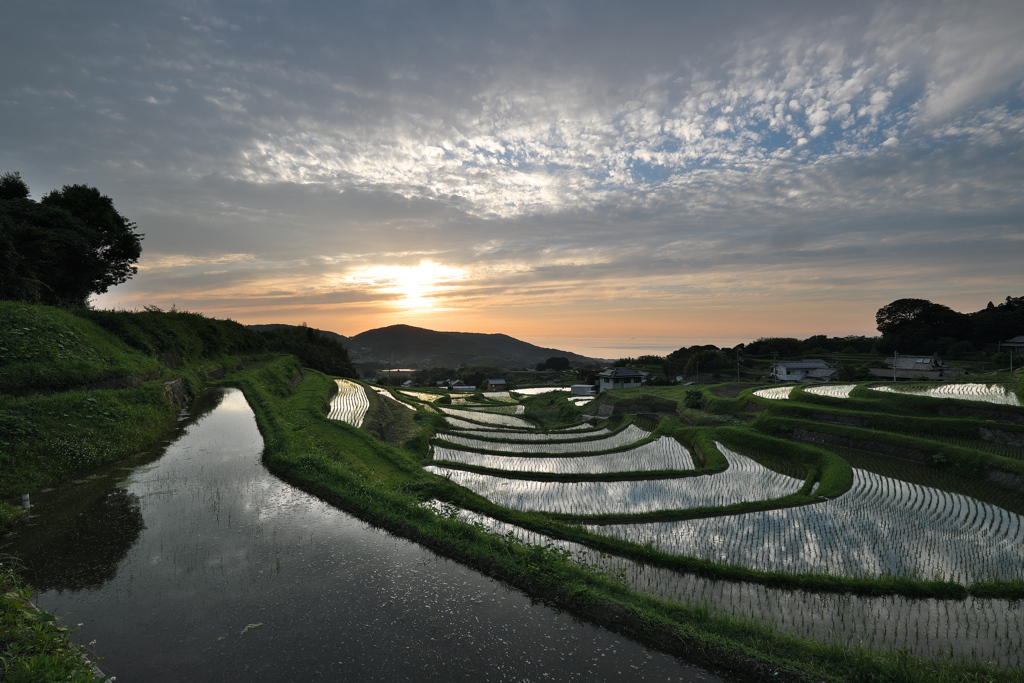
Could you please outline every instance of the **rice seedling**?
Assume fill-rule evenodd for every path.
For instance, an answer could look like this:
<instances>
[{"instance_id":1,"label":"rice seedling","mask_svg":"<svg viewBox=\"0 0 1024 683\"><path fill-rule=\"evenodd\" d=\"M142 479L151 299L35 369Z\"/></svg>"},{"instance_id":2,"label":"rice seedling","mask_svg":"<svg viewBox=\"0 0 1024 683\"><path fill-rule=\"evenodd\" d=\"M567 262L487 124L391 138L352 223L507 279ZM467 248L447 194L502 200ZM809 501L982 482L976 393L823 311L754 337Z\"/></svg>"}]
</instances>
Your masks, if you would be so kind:
<instances>
[{"instance_id":1,"label":"rice seedling","mask_svg":"<svg viewBox=\"0 0 1024 683\"><path fill-rule=\"evenodd\" d=\"M694 465L691 453L673 437L661 437L655 440L628 450L608 454L573 457L520 457L492 455L434 446L434 459L480 467L507 471L561 474L600 474L668 470L692 470Z\"/></svg>"},{"instance_id":2,"label":"rice seedling","mask_svg":"<svg viewBox=\"0 0 1024 683\"><path fill-rule=\"evenodd\" d=\"M852 384L846 384L844 385L831 385L809 386L803 387L803 391L816 395L837 398L849 398L851 391L858 385Z\"/></svg>"},{"instance_id":3,"label":"rice seedling","mask_svg":"<svg viewBox=\"0 0 1024 683\"><path fill-rule=\"evenodd\" d=\"M586 430L575 428L542 432L538 431L529 432L493 429L463 429L459 431L459 435L467 437L481 437L491 440L500 439L504 442L512 443L519 442L544 441L544 442L587 438L611 433L609 429L602 427ZM448 439L449 434L441 433L436 436L440 439ZM590 425L582 425L587 428Z\"/></svg>"},{"instance_id":4,"label":"rice seedling","mask_svg":"<svg viewBox=\"0 0 1024 683\"><path fill-rule=\"evenodd\" d=\"M398 390L397 393L420 401L429 402L436 401L445 396L446 394L435 393L417 392L405 390Z\"/></svg>"},{"instance_id":5,"label":"rice seedling","mask_svg":"<svg viewBox=\"0 0 1024 683\"><path fill-rule=\"evenodd\" d=\"M592 531L651 545L666 552L689 555L756 569L794 573L821 572L841 576L881 578L887 576L951 580L966 584L981 580L1024 581L1024 517L962 495L897 480L862 470L854 470L854 487L842 497L812 505L681 521L594 527Z\"/></svg>"},{"instance_id":6,"label":"rice seedling","mask_svg":"<svg viewBox=\"0 0 1024 683\"><path fill-rule=\"evenodd\" d=\"M445 414L460 421L469 420L474 422L503 427L524 428L528 429L537 427L532 423L519 417L471 410L444 407L440 410ZM471 424L470 428L480 427L476 424ZM450 418L449 423L456 426Z\"/></svg>"},{"instance_id":7,"label":"rice seedling","mask_svg":"<svg viewBox=\"0 0 1024 683\"><path fill-rule=\"evenodd\" d=\"M538 395L539 394L551 392L566 392L570 391L570 388L556 387L535 387L531 388L515 389L510 393L526 396Z\"/></svg>"},{"instance_id":8,"label":"rice seedling","mask_svg":"<svg viewBox=\"0 0 1024 683\"><path fill-rule=\"evenodd\" d=\"M608 451L621 448L650 437L650 433L632 424L623 429L603 438L584 440L564 440L567 435L562 435L561 441L558 434L546 434L547 439L535 439L527 441L487 441L454 434L439 434L438 438L447 442L475 450L525 454L530 453L561 454Z\"/></svg>"},{"instance_id":9,"label":"rice seedling","mask_svg":"<svg viewBox=\"0 0 1024 683\"><path fill-rule=\"evenodd\" d=\"M948 398L993 403L1003 405L1020 406L1024 405L1015 393L1002 385L994 384L968 383L959 383L955 384L947 384L930 387L910 386L912 387L884 385L870 386L871 390L894 393L901 393L938 398Z\"/></svg>"},{"instance_id":10,"label":"rice seedling","mask_svg":"<svg viewBox=\"0 0 1024 683\"><path fill-rule=\"evenodd\" d=\"M337 393L331 401L328 419L343 421L356 427L360 427L369 407L369 401L366 396L364 388L360 384L344 379L336 379L338 389Z\"/></svg>"},{"instance_id":11,"label":"rice seedling","mask_svg":"<svg viewBox=\"0 0 1024 683\"><path fill-rule=\"evenodd\" d=\"M425 504L442 516L459 519L501 536L511 536L529 544L565 550L582 566L619 578L627 587L659 599L691 606L706 606L709 612L756 620L791 635L828 644L836 643L882 651L905 649L916 657L957 661L963 659L996 663L1001 666L1019 667L1024 665L1024 649L1021 636L1024 631L1024 612L1015 601L969 597L961 600L914 599L896 595L874 596L813 592L776 588L760 584L720 580L648 565L569 541L560 540L451 505L431 501Z\"/></svg>"},{"instance_id":12,"label":"rice seedling","mask_svg":"<svg viewBox=\"0 0 1024 683\"><path fill-rule=\"evenodd\" d=\"M427 470L445 477L499 505L519 510L549 512L573 515L630 514L704 507L718 507L740 503L780 498L798 491L805 482L775 472L718 444L719 448L729 463L729 469L721 473L680 479L662 479L631 481L544 482L499 477L428 465Z\"/></svg>"},{"instance_id":13,"label":"rice seedling","mask_svg":"<svg viewBox=\"0 0 1024 683\"><path fill-rule=\"evenodd\" d=\"M753 394L762 398L777 400L789 399L793 386L777 386L754 391Z\"/></svg>"},{"instance_id":14,"label":"rice seedling","mask_svg":"<svg viewBox=\"0 0 1024 683\"><path fill-rule=\"evenodd\" d=\"M371 386L372 389L382 396L389 399L393 400L403 406L411 410L415 410L415 407L405 402L396 400L394 396L388 389L381 387L375 386Z\"/></svg>"}]
</instances>

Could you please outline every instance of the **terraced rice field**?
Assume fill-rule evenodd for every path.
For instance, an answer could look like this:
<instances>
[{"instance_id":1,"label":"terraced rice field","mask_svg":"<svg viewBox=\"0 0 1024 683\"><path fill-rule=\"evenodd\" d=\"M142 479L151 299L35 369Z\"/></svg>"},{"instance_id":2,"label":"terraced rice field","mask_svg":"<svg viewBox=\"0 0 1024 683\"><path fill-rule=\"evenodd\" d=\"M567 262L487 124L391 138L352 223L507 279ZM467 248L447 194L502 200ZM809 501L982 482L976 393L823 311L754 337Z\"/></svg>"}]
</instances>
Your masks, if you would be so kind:
<instances>
[{"instance_id":1,"label":"terraced rice field","mask_svg":"<svg viewBox=\"0 0 1024 683\"><path fill-rule=\"evenodd\" d=\"M470 425L465 428L479 428L478 424L463 422L466 420L502 427L530 429L535 429L536 425L524 419L510 415L495 414L487 412L444 407L440 409L442 413L457 419L461 423ZM449 419L449 424L456 426L455 421Z\"/></svg>"},{"instance_id":2,"label":"terraced rice field","mask_svg":"<svg viewBox=\"0 0 1024 683\"><path fill-rule=\"evenodd\" d=\"M470 404L466 403L458 409L463 410L498 414L513 415L522 415L525 411L525 406L519 404L513 405L490 405Z\"/></svg>"},{"instance_id":3,"label":"terraced rice field","mask_svg":"<svg viewBox=\"0 0 1024 683\"><path fill-rule=\"evenodd\" d=\"M629 514L668 510L724 506L737 503L779 498L795 492L801 488L803 481L774 472L752 460L719 446L729 463L729 469L720 473L677 479L601 482L544 482L504 478L434 466L425 468L469 489L495 503L513 509L578 515Z\"/></svg>"},{"instance_id":4,"label":"terraced rice field","mask_svg":"<svg viewBox=\"0 0 1024 683\"><path fill-rule=\"evenodd\" d=\"M441 398L446 395L444 394L431 393L402 390L397 392L399 393L416 400L427 402L432 402Z\"/></svg>"},{"instance_id":5,"label":"terraced rice field","mask_svg":"<svg viewBox=\"0 0 1024 683\"><path fill-rule=\"evenodd\" d=\"M507 471L574 475L585 474L600 474L668 470L694 470L694 464L691 453L675 439L670 437L663 437L628 450L609 454L574 457L520 457L492 455L434 446L433 460L444 460L469 465Z\"/></svg>"},{"instance_id":6,"label":"terraced rice field","mask_svg":"<svg viewBox=\"0 0 1024 683\"><path fill-rule=\"evenodd\" d=\"M857 385L853 384L837 385L827 385L804 386L803 390L809 393L817 395L835 398L849 398L851 392Z\"/></svg>"},{"instance_id":7,"label":"terraced rice field","mask_svg":"<svg viewBox=\"0 0 1024 683\"><path fill-rule=\"evenodd\" d=\"M766 399L781 400L788 399L793 388L792 384L787 386L783 386L773 387L757 390L752 393L755 395Z\"/></svg>"},{"instance_id":8,"label":"terraced rice field","mask_svg":"<svg viewBox=\"0 0 1024 683\"><path fill-rule=\"evenodd\" d=\"M493 392L481 392L482 396L488 399L509 402L514 402L517 400L512 397L508 391L499 392L498 390Z\"/></svg>"},{"instance_id":9,"label":"terraced rice field","mask_svg":"<svg viewBox=\"0 0 1024 683\"><path fill-rule=\"evenodd\" d=\"M343 379L337 379L338 392L331 401L328 419L343 421L356 427L360 427L369 407L369 401L366 396L364 388L359 384Z\"/></svg>"},{"instance_id":10,"label":"terraced rice field","mask_svg":"<svg viewBox=\"0 0 1024 683\"><path fill-rule=\"evenodd\" d=\"M535 387L531 388L516 389L512 393L518 394L524 396L528 396L551 392L569 392L571 388L553 387Z\"/></svg>"},{"instance_id":11,"label":"terraced rice field","mask_svg":"<svg viewBox=\"0 0 1024 683\"><path fill-rule=\"evenodd\" d=\"M889 385L870 386L871 390L895 393L902 393L939 398L950 398L1015 406L1020 406L1024 405L1015 393L1003 386L994 384L966 383L947 384L924 388L920 387L904 387Z\"/></svg>"},{"instance_id":12,"label":"terraced rice field","mask_svg":"<svg viewBox=\"0 0 1024 683\"><path fill-rule=\"evenodd\" d=\"M576 438L587 438L611 433L607 428L592 428L586 431L581 429L563 430L547 432L528 432L490 429L472 429L460 430L459 435L470 437L483 437L487 439L500 439L504 442L508 443L542 441L548 442L570 440ZM436 435L438 439L447 439L449 435L444 433ZM589 425L582 425L582 427L589 427Z\"/></svg>"},{"instance_id":13,"label":"terraced rice field","mask_svg":"<svg viewBox=\"0 0 1024 683\"><path fill-rule=\"evenodd\" d=\"M492 451L522 454L529 453L562 454L609 451L623 447L649 437L651 433L633 425L629 425L624 429L603 438L588 440L565 440L569 435L546 435L550 439L513 442L486 441L453 434L439 434L438 438L453 444L480 451Z\"/></svg>"},{"instance_id":14,"label":"terraced rice field","mask_svg":"<svg viewBox=\"0 0 1024 683\"><path fill-rule=\"evenodd\" d=\"M785 572L818 572L856 577L896 576L946 579L965 584L983 580L1024 580L1024 517L965 496L904 482L855 468L853 489L836 499L805 506L674 522L595 527L590 530L642 543L650 543L666 552L691 555L746 567Z\"/></svg>"},{"instance_id":15,"label":"terraced rice field","mask_svg":"<svg viewBox=\"0 0 1024 683\"><path fill-rule=\"evenodd\" d=\"M393 394L388 390L382 387L372 386L371 388L379 394L384 397L390 399L403 406L411 410L415 410L415 407L409 404L402 401L397 400Z\"/></svg>"},{"instance_id":16,"label":"terraced rice field","mask_svg":"<svg viewBox=\"0 0 1024 683\"><path fill-rule=\"evenodd\" d=\"M1024 667L1024 609L1017 601L968 598L961 600L913 599L900 596L867 596L780 589L758 584L717 580L646 565L596 550L580 544L555 539L469 511L438 504L439 513L452 514L502 536L510 534L530 544L567 550L580 564L606 572L634 590L668 601L707 607L713 613L761 622L796 637L877 650L906 649L911 655L931 659L991 662L1001 666Z\"/></svg>"}]
</instances>

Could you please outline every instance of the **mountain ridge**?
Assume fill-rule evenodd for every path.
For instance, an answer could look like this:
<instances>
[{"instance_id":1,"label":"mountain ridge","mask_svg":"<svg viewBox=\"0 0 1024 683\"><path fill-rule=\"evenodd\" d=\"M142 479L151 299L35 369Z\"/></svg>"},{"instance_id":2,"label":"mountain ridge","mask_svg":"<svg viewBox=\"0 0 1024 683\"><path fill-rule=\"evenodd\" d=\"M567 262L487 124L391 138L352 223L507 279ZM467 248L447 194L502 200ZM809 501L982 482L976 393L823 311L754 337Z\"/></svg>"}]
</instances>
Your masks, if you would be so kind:
<instances>
[{"instance_id":1,"label":"mountain ridge","mask_svg":"<svg viewBox=\"0 0 1024 683\"><path fill-rule=\"evenodd\" d=\"M503 333L450 332L432 330L405 324L397 324L365 331L349 338L328 330L319 331L342 342L346 347L354 363L364 367L414 367L418 369L434 367L457 367L463 365L487 365L503 369L530 368L551 357L565 357L576 363L592 363L604 360L585 356L564 350L538 346ZM281 324L263 324L246 326L257 330L297 326Z\"/></svg>"}]
</instances>

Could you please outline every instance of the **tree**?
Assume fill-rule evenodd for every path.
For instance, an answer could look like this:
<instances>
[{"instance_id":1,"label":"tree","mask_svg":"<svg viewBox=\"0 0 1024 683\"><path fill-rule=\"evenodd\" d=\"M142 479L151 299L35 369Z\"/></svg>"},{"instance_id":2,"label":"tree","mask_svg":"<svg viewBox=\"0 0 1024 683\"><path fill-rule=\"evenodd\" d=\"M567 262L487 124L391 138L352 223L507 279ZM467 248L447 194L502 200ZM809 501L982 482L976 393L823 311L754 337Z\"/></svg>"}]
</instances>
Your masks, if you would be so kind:
<instances>
[{"instance_id":1,"label":"tree","mask_svg":"<svg viewBox=\"0 0 1024 683\"><path fill-rule=\"evenodd\" d=\"M906 298L894 301L876 311L876 321L879 331L883 334L886 350L895 350L897 346L909 351L932 351L937 350L939 340L946 338L957 340L970 336L972 329L972 322L969 316L955 311L946 306L921 299Z\"/></svg>"},{"instance_id":2,"label":"tree","mask_svg":"<svg viewBox=\"0 0 1024 683\"><path fill-rule=\"evenodd\" d=\"M94 188L84 185L71 185L50 193L38 203L28 198L28 189L17 173L8 173L0 178L0 250L8 263L0 272L0 298L28 301L54 305L85 306L91 295L106 292L110 287L125 282L138 272L135 266L141 253L142 234L136 232L136 225L122 216L114 207L112 200Z\"/></svg>"},{"instance_id":3,"label":"tree","mask_svg":"<svg viewBox=\"0 0 1024 683\"><path fill-rule=\"evenodd\" d=\"M27 185L21 178L19 172L9 172L0 176L0 200L21 199L27 199L30 193Z\"/></svg>"}]
</instances>

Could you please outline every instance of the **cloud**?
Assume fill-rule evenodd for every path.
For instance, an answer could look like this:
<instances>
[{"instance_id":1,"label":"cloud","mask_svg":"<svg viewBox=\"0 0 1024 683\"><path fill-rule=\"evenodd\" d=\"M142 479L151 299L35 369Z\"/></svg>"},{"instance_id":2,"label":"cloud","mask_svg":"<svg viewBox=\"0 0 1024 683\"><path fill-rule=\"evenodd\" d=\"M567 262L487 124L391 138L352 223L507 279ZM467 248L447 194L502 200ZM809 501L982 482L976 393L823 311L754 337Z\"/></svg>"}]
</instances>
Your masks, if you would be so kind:
<instances>
[{"instance_id":1,"label":"cloud","mask_svg":"<svg viewBox=\"0 0 1024 683\"><path fill-rule=\"evenodd\" d=\"M557 306L658 308L691 306L706 291L735 307L783 292L791 300L851 288L859 300L891 300L907 289L938 288L962 299L999 296L1014 283L995 270L1019 259L1024 113L1021 108L1024 22L1018 2L872 2L841 6L812 2L769 3L733 1L706 6L603 2L381 3L234 3L189 0L151 6L115 1L99 7L18 5L0 30L0 43L19 60L0 60L0 170L20 170L36 195L69 182L94 183L147 234L138 278L108 295L128 302L178 295L228 311L232 300L248 315L277 306L360 306L386 312L390 294L351 278L372 268L409 268L427 260L469 274L458 286L424 293L459 311Z\"/></svg>"}]
</instances>

